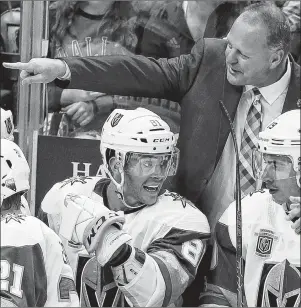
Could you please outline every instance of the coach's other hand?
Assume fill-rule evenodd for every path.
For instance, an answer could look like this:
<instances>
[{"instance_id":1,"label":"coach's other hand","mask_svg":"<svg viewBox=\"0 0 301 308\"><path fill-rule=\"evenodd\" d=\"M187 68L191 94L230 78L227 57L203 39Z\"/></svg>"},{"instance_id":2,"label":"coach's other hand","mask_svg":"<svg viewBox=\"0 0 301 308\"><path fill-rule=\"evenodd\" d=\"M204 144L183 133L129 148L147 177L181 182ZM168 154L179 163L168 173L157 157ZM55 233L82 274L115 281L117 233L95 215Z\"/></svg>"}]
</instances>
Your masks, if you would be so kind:
<instances>
[{"instance_id":1,"label":"coach's other hand","mask_svg":"<svg viewBox=\"0 0 301 308\"><path fill-rule=\"evenodd\" d=\"M49 83L56 79L56 78L64 76L66 72L66 67L65 63L61 60L57 59L39 58L33 58L27 63L18 62L14 63L10 63L4 62L3 66L10 69L16 69L21 70L20 77L22 80L22 85L26 84L43 83Z\"/></svg>"},{"instance_id":2,"label":"coach's other hand","mask_svg":"<svg viewBox=\"0 0 301 308\"><path fill-rule=\"evenodd\" d=\"M293 222L292 225L292 229L294 229L297 234L300 234L300 206L301 198L299 197L295 197L291 196L289 200L293 203L290 205L290 211L287 213L286 220L290 220Z\"/></svg>"}]
</instances>

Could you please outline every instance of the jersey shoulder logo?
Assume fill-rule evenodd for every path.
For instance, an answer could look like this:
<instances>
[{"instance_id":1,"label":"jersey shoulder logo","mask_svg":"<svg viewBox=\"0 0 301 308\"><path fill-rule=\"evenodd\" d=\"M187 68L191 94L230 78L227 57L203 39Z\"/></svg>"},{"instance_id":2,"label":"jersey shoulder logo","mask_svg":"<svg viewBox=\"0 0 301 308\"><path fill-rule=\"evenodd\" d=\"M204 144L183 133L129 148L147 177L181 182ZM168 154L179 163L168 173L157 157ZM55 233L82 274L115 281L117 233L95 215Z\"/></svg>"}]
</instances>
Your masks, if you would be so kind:
<instances>
[{"instance_id":1,"label":"jersey shoulder logo","mask_svg":"<svg viewBox=\"0 0 301 308\"><path fill-rule=\"evenodd\" d=\"M264 229L260 229L260 231L259 232L255 232L255 235L258 236L257 241L255 252L256 255L262 257L267 258L271 256L273 245L274 240L278 241L278 236L276 236L274 232L270 230Z\"/></svg>"},{"instance_id":2,"label":"jersey shoulder logo","mask_svg":"<svg viewBox=\"0 0 301 308\"><path fill-rule=\"evenodd\" d=\"M21 224L25 219L24 220L25 215L23 214L9 213L2 216L1 214L1 221L5 223L9 223L11 221L15 221Z\"/></svg>"},{"instance_id":3,"label":"jersey shoulder logo","mask_svg":"<svg viewBox=\"0 0 301 308\"><path fill-rule=\"evenodd\" d=\"M167 196L172 198L173 200L171 201L180 201L182 204L183 208L186 208L187 205L189 205L193 207L193 208L197 208L191 203L193 202L191 202L184 197L178 194L178 193L166 191L164 194L164 196Z\"/></svg>"},{"instance_id":4,"label":"jersey shoulder logo","mask_svg":"<svg viewBox=\"0 0 301 308\"><path fill-rule=\"evenodd\" d=\"M88 179L89 180L93 178L92 177L86 176L79 176L75 177L72 177L65 180L60 183L63 184L59 187L61 188L69 184L72 186L73 184L77 183L86 184Z\"/></svg>"}]
</instances>

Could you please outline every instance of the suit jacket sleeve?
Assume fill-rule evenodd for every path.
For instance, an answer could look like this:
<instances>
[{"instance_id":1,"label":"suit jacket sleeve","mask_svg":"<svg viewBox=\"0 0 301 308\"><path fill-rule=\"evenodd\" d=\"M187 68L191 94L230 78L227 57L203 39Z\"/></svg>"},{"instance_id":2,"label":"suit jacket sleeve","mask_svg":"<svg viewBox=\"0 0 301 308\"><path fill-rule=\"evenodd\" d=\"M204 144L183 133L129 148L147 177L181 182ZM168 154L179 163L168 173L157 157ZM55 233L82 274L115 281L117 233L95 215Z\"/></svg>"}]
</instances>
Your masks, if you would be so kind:
<instances>
[{"instance_id":1,"label":"suit jacket sleeve","mask_svg":"<svg viewBox=\"0 0 301 308\"><path fill-rule=\"evenodd\" d=\"M55 82L61 87L67 87L73 89L81 89L89 91L94 91L106 93L112 95L135 96L164 98L179 102L192 85L199 69L203 54L203 40L194 46L191 54L169 59L162 59L156 60L152 58L147 58L143 56L106 56L81 58L77 57L63 58L70 68L71 74L71 81L66 83L58 80Z\"/></svg>"}]
</instances>

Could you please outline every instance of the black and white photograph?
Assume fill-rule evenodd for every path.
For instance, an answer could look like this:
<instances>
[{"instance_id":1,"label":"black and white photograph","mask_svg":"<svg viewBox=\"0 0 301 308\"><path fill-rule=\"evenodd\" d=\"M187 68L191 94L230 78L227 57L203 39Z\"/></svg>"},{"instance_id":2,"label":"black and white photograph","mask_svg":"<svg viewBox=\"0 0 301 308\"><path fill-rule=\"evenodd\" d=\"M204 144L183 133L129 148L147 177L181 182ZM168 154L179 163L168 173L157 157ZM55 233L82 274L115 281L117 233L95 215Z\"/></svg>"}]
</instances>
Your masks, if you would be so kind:
<instances>
[{"instance_id":1,"label":"black and white photograph","mask_svg":"<svg viewBox=\"0 0 301 308\"><path fill-rule=\"evenodd\" d=\"M1 275L0 307L301 307L301 242L300 231L301 179L301 97L300 75L301 51L300 1L199 0L71 1L24 0L20 1L0 1L1 195L0 216Z\"/></svg>"}]
</instances>

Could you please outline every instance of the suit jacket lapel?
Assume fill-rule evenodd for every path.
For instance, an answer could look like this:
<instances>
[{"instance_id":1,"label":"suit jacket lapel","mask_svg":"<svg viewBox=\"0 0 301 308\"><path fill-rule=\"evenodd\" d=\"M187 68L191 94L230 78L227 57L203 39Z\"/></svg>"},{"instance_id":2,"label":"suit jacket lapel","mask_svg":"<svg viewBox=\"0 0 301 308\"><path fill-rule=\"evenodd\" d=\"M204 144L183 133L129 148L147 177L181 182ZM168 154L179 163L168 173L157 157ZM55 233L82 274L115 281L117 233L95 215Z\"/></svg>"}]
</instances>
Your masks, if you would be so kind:
<instances>
[{"instance_id":1,"label":"suit jacket lapel","mask_svg":"<svg viewBox=\"0 0 301 308\"><path fill-rule=\"evenodd\" d=\"M296 64L292 57L290 55L290 60L292 64L291 78L286 97L282 113L286 112L290 110L299 108L301 107L297 106L298 99L300 99L300 66Z\"/></svg>"}]
</instances>

